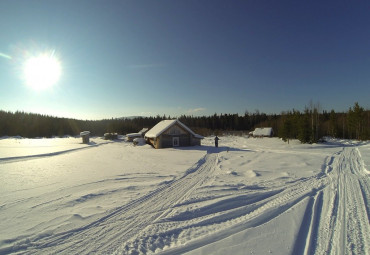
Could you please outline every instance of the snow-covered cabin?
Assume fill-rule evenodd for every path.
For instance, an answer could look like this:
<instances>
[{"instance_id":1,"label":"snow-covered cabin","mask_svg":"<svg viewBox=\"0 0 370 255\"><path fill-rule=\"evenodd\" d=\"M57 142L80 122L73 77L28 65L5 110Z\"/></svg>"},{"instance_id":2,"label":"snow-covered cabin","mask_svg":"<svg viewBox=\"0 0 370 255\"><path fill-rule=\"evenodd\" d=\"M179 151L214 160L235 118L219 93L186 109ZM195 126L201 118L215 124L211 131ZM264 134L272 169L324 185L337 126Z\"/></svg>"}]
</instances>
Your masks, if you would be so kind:
<instances>
[{"instance_id":1,"label":"snow-covered cabin","mask_svg":"<svg viewBox=\"0 0 370 255\"><path fill-rule=\"evenodd\" d=\"M152 145L157 149L160 148L165 148L183 146L193 146L200 145L201 141L204 137L199 135L195 133L189 128L178 120L176 119L174 120L164 120L160 122L151 129L145 134L145 140Z\"/></svg>"},{"instance_id":2,"label":"snow-covered cabin","mask_svg":"<svg viewBox=\"0 0 370 255\"><path fill-rule=\"evenodd\" d=\"M132 141L136 138L143 138L145 134L148 130L148 128L144 128L137 133L131 133L126 135L127 137L127 139L128 141Z\"/></svg>"},{"instance_id":3,"label":"snow-covered cabin","mask_svg":"<svg viewBox=\"0 0 370 255\"><path fill-rule=\"evenodd\" d=\"M252 133L253 137L272 137L273 135L273 129L270 127L265 127L261 128L256 128Z\"/></svg>"}]
</instances>

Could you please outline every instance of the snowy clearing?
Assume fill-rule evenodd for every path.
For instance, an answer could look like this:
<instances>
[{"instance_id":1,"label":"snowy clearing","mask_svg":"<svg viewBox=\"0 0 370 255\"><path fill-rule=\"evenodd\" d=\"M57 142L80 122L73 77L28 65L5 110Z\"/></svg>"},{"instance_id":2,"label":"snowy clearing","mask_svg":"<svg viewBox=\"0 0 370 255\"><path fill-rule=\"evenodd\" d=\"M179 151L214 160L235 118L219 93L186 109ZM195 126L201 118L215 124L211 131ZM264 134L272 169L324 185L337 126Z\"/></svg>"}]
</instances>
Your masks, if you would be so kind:
<instances>
[{"instance_id":1,"label":"snowy clearing","mask_svg":"<svg viewBox=\"0 0 370 255\"><path fill-rule=\"evenodd\" d=\"M153 149L150 145L136 146L123 140L109 141L92 137L89 144L83 144L80 138L29 139L9 138L0 138L0 254L223 254L370 254L370 170L370 143L349 141L331 140L324 144L299 144L296 140L288 144L276 138L221 137L219 149L213 147L213 137L207 137L202 142L202 146L171 149Z\"/></svg>"}]
</instances>

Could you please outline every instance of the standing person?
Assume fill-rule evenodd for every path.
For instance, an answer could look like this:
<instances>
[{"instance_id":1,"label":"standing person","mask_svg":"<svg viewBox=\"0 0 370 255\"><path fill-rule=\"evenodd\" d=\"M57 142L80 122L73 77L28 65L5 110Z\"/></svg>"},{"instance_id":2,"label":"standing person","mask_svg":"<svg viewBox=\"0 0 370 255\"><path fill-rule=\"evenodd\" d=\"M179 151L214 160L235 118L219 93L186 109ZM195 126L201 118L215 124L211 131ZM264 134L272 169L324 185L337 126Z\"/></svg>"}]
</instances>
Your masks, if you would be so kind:
<instances>
[{"instance_id":1,"label":"standing person","mask_svg":"<svg viewBox=\"0 0 370 255\"><path fill-rule=\"evenodd\" d=\"M218 141L220 140L216 134L215 141L215 147L218 147Z\"/></svg>"}]
</instances>

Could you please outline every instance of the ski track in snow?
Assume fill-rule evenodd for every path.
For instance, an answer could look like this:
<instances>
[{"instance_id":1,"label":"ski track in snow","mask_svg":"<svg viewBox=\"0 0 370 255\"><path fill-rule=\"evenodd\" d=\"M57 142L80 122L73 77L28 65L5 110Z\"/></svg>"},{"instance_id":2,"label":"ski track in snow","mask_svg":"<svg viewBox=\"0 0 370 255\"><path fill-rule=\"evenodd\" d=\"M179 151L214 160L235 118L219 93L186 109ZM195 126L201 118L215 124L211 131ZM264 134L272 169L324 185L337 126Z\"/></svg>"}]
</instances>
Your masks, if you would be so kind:
<instances>
[{"instance_id":1,"label":"ski track in snow","mask_svg":"<svg viewBox=\"0 0 370 255\"><path fill-rule=\"evenodd\" d=\"M370 229L369 222L370 182L357 146L346 146L340 151L327 158L320 173L312 176L288 182L283 187L240 189L231 194L226 193L208 198L197 198L191 195L202 189L212 188L213 172L219 169L219 153L208 153L183 176L167 183L152 192L117 209L87 225L58 234L28 237L12 247L12 251L21 254L142 254L160 253L165 254L182 254L221 240L246 229L262 225L281 215L298 204L304 199L309 199L306 209L293 249L292 254L370 254Z\"/></svg>"}]
</instances>

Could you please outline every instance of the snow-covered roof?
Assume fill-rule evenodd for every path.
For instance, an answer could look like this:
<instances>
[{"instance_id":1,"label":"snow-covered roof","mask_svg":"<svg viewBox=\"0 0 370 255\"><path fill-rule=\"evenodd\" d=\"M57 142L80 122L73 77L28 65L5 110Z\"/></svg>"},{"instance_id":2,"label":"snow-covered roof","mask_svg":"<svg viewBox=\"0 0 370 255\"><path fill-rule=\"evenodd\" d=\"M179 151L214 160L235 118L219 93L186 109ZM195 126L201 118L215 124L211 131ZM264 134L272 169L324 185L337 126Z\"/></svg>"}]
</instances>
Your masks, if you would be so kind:
<instances>
[{"instance_id":1,"label":"snow-covered roof","mask_svg":"<svg viewBox=\"0 0 370 255\"><path fill-rule=\"evenodd\" d=\"M200 139L204 139L204 137L198 134L195 134L194 137Z\"/></svg>"},{"instance_id":2,"label":"snow-covered roof","mask_svg":"<svg viewBox=\"0 0 370 255\"><path fill-rule=\"evenodd\" d=\"M142 129L137 133L130 133L125 136L132 138L130 137L139 137L143 135L144 133L148 131L148 128L144 128Z\"/></svg>"},{"instance_id":3,"label":"snow-covered roof","mask_svg":"<svg viewBox=\"0 0 370 255\"><path fill-rule=\"evenodd\" d=\"M148 128L144 128L142 129L137 133L142 134L148 131Z\"/></svg>"},{"instance_id":4,"label":"snow-covered roof","mask_svg":"<svg viewBox=\"0 0 370 255\"><path fill-rule=\"evenodd\" d=\"M140 133L130 133L125 136L129 137L141 137L142 134Z\"/></svg>"},{"instance_id":5,"label":"snow-covered roof","mask_svg":"<svg viewBox=\"0 0 370 255\"><path fill-rule=\"evenodd\" d=\"M82 131L81 133L80 131L80 136L83 136L91 134L90 133L90 131Z\"/></svg>"},{"instance_id":6,"label":"snow-covered roof","mask_svg":"<svg viewBox=\"0 0 370 255\"><path fill-rule=\"evenodd\" d=\"M150 138L154 138L159 136L168 129L177 123L179 125L197 138L201 139L205 138L204 137L194 133L194 132L185 125L178 120L176 119L172 120L164 120L160 122L151 129L145 134L145 137Z\"/></svg>"},{"instance_id":7,"label":"snow-covered roof","mask_svg":"<svg viewBox=\"0 0 370 255\"><path fill-rule=\"evenodd\" d=\"M272 128L270 127L266 127L262 128L256 128L253 132L253 136L271 136L273 132Z\"/></svg>"}]
</instances>

